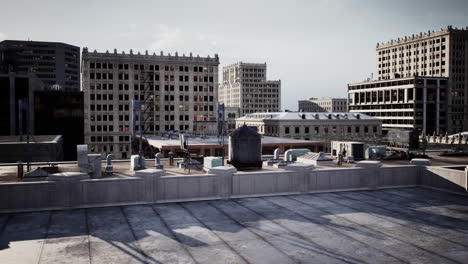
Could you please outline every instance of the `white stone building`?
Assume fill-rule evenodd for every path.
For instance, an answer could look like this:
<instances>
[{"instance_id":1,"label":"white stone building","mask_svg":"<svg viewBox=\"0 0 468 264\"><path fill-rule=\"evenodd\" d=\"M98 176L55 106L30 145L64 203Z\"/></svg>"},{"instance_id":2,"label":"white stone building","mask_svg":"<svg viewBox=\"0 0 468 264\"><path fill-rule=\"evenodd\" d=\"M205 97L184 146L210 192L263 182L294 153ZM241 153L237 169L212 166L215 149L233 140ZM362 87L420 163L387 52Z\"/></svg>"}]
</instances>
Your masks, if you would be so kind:
<instances>
[{"instance_id":1,"label":"white stone building","mask_svg":"<svg viewBox=\"0 0 468 264\"><path fill-rule=\"evenodd\" d=\"M179 131L192 132L209 127L216 123L216 117L218 74L219 59L217 55L213 57L202 57L189 55L169 54L134 54L131 50L129 54L113 52L109 53L88 52L88 48L84 48L82 56L82 80L85 102L84 117L85 127L85 143L89 145L92 153L113 153L116 158L127 158L132 154L131 143L133 127L132 122L132 100L141 100L143 112L141 120L143 133L155 135L170 131ZM139 134L139 121L137 115L135 132Z\"/></svg>"},{"instance_id":2,"label":"white stone building","mask_svg":"<svg viewBox=\"0 0 468 264\"><path fill-rule=\"evenodd\" d=\"M382 122L380 119L363 114L355 113L335 113L313 112L273 112L269 113L262 113L248 114L240 118L236 119L236 128L244 125L257 127L257 131L262 135L269 136L288 138L322 141L330 142L332 140L344 139L348 140L367 141L381 138L382 132Z\"/></svg>"},{"instance_id":3,"label":"white stone building","mask_svg":"<svg viewBox=\"0 0 468 264\"><path fill-rule=\"evenodd\" d=\"M307 100L302 100L298 101L298 105L299 111L306 112L347 112L347 98L330 98L322 99L314 98L310 98Z\"/></svg>"},{"instance_id":4,"label":"white stone building","mask_svg":"<svg viewBox=\"0 0 468 264\"><path fill-rule=\"evenodd\" d=\"M219 87L219 101L227 107L235 107L239 108L241 116L251 113L262 112L269 112L280 111L281 107L281 80L267 80L267 68L266 63L246 63L240 62L235 64L224 67L223 72L223 82Z\"/></svg>"}]
</instances>

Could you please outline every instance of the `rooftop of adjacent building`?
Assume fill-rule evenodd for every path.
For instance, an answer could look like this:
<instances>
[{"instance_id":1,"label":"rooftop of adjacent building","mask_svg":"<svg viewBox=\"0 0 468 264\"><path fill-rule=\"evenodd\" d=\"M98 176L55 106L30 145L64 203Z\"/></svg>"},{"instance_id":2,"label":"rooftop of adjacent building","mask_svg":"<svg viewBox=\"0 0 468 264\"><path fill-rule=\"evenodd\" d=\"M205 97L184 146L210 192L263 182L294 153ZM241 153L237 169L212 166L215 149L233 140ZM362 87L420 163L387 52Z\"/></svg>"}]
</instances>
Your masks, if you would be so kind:
<instances>
[{"instance_id":1,"label":"rooftop of adjacent building","mask_svg":"<svg viewBox=\"0 0 468 264\"><path fill-rule=\"evenodd\" d=\"M258 113L248 114L235 120L239 122L253 120L299 120L358 120L380 120L380 119L363 114L358 113L342 112L291 112L274 112Z\"/></svg>"},{"instance_id":2,"label":"rooftop of adjacent building","mask_svg":"<svg viewBox=\"0 0 468 264\"><path fill-rule=\"evenodd\" d=\"M311 97L305 100L299 100L302 101L347 101L347 99L345 98L319 98Z\"/></svg>"},{"instance_id":3,"label":"rooftop of adjacent building","mask_svg":"<svg viewBox=\"0 0 468 264\"><path fill-rule=\"evenodd\" d=\"M414 80L412 81L419 80L441 80L448 81L449 78L445 77L441 77L423 76L413 76L411 77L395 78L391 79L381 80L366 80L362 82L351 83L347 85L350 86L361 85L370 84L374 84L381 83L379 84L386 83L397 83L403 81L409 81Z\"/></svg>"},{"instance_id":4,"label":"rooftop of adjacent building","mask_svg":"<svg viewBox=\"0 0 468 264\"><path fill-rule=\"evenodd\" d=\"M31 144L38 143L55 143L59 142L62 137L61 135L32 135L30 136L29 137L29 141ZM21 140L20 141L20 136L0 136L0 144L27 144L27 135L23 135Z\"/></svg>"},{"instance_id":5,"label":"rooftop of adjacent building","mask_svg":"<svg viewBox=\"0 0 468 264\"><path fill-rule=\"evenodd\" d=\"M442 28L438 31L430 30L427 32L421 32L418 34L413 34L410 36L406 36L401 38L393 39L385 43L381 42L376 44L376 49L378 50L387 48L396 45L404 44L431 38L438 36L446 35L453 32L467 34L468 36L468 26L465 28L454 28L450 25L446 27L448 28Z\"/></svg>"},{"instance_id":6,"label":"rooftop of adjacent building","mask_svg":"<svg viewBox=\"0 0 468 264\"><path fill-rule=\"evenodd\" d=\"M155 136L145 136L149 143L151 145L158 148L169 147L174 146L179 147L181 143L180 139L176 134L171 137ZM262 144L301 144L305 143L314 144L314 141L297 139L276 137L262 136L261 140ZM201 146L216 145L220 145L220 139L216 136L202 136L204 137L196 136L188 136L188 145ZM228 138L224 136L224 140L226 147L228 144Z\"/></svg>"},{"instance_id":7,"label":"rooftop of adjacent building","mask_svg":"<svg viewBox=\"0 0 468 264\"><path fill-rule=\"evenodd\" d=\"M137 59L152 60L156 59L161 60L167 60L174 61L172 60L187 61L194 61L217 62L219 65L219 58L218 54L214 54L214 57L210 57L210 54L205 57L201 57L197 54L195 57L191 51L188 56L184 54L181 55L176 51L172 56L170 52L166 54L162 51L157 55L155 51L151 54L147 49L143 54L139 51L135 53L130 49L128 53L122 50L119 54L116 48L112 53L107 50L104 52L99 52L96 50L90 52L87 47L84 47L82 53L83 60L95 58L96 59L109 57L113 58L126 59Z\"/></svg>"},{"instance_id":8,"label":"rooftop of adjacent building","mask_svg":"<svg viewBox=\"0 0 468 264\"><path fill-rule=\"evenodd\" d=\"M234 67L241 67L245 66L252 67L256 67L265 68L267 64L265 63L267 62L261 63L252 63L244 62L240 61L229 65L224 66L223 68L226 69Z\"/></svg>"},{"instance_id":9,"label":"rooftop of adjacent building","mask_svg":"<svg viewBox=\"0 0 468 264\"><path fill-rule=\"evenodd\" d=\"M57 45L60 45L78 49L78 51L80 47L73 45L61 42L38 41L27 40L4 40L0 42L0 48L4 47L9 48L56 48Z\"/></svg>"}]
</instances>

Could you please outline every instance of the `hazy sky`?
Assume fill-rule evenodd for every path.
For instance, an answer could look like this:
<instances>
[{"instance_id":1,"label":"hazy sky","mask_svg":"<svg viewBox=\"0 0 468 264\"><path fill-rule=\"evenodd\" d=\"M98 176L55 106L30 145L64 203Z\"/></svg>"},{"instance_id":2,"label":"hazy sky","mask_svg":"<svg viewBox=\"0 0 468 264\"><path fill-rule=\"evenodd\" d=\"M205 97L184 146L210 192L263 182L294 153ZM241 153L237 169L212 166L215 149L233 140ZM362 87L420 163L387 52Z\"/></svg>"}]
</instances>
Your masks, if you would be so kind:
<instances>
[{"instance_id":1,"label":"hazy sky","mask_svg":"<svg viewBox=\"0 0 468 264\"><path fill-rule=\"evenodd\" d=\"M132 0L120 1L116 0L102 1L3 0L0 21L0 39L59 41L99 51L126 50L159 52L199 54L203 56L220 54L220 67L236 62L266 62L268 67L267 79L282 79L282 107L289 109L297 109L297 100L310 97L346 97L346 83L361 81L375 73L375 43L430 30L437 30L448 25L459 27L468 27L468 0L385 0L381 1L363 0L325 0L269 1L215 0L211 1L195 0L180 1Z\"/></svg>"}]
</instances>

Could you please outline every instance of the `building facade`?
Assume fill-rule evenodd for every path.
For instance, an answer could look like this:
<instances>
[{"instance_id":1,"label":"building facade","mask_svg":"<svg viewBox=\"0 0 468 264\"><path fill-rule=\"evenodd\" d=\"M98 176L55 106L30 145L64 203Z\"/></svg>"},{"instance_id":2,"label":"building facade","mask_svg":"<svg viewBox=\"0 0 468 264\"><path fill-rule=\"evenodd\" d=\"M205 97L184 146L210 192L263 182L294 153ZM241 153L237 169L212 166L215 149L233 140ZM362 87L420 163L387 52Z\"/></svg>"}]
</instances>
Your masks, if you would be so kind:
<instances>
[{"instance_id":1,"label":"building facade","mask_svg":"<svg viewBox=\"0 0 468 264\"><path fill-rule=\"evenodd\" d=\"M80 91L80 48L75 46L62 43L52 42L27 41L11 40L5 40L0 43L0 72L34 73L44 84L46 88L50 88L66 90L71 90Z\"/></svg>"},{"instance_id":2,"label":"building facade","mask_svg":"<svg viewBox=\"0 0 468 264\"><path fill-rule=\"evenodd\" d=\"M216 120L218 73L219 59L217 55L213 57L202 57L189 55L167 54L135 54L130 50L129 54L122 53L118 54L116 50L112 53L89 52L84 47L82 57L82 73L85 104L84 111L85 143L89 145L92 152L104 154L113 153L116 158L129 158L132 153L131 148L132 132L139 134L141 120L141 129L144 134L155 135L167 132L193 132L199 130L208 130ZM132 116L132 99L141 102L142 108L142 117L137 113L134 120Z\"/></svg>"},{"instance_id":3,"label":"building facade","mask_svg":"<svg viewBox=\"0 0 468 264\"><path fill-rule=\"evenodd\" d=\"M280 111L281 107L281 80L267 80L267 67L266 63L246 63L240 62L235 64L227 66L223 68L223 82L220 86L219 91L219 98L220 102L225 104L226 107L235 107L239 108L241 117L246 114L260 112L271 112Z\"/></svg>"},{"instance_id":4,"label":"building facade","mask_svg":"<svg viewBox=\"0 0 468 264\"><path fill-rule=\"evenodd\" d=\"M240 118L236 119L236 127L244 125L257 127L258 133L265 136L300 139L327 142L334 140L342 140L371 141L380 139L382 134L382 122L380 119L363 114L355 113L335 113L313 112L275 112L271 113L262 113L248 114Z\"/></svg>"},{"instance_id":5,"label":"building facade","mask_svg":"<svg viewBox=\"0 0 468 264\"><path fill-rule=\"evenodd\" d=\"M310 98L307 100L302 100L298 101L298 105L299 111L306 112L347 112L347 98L334 98L322 99L314 98Z\"/></svg>"},{"instance_id":6,"label":"building facade","mask_svg":"<svg viewBox=\"0 0 468 264\"><path fill-rule=\"evenodd\" d=\"M74 90L70 91L45 90L34 92L34 104L35 134L40 135L61 135L63 140L63 159L69 161L77 160L77 150L76 146L84 143L84 133L83 92Z\"/></svg>"},{"instance_id":7,"label":"building facade","mask_svg":"<svg viewBox=\"0 0 468 264\"><path fill-rule=\"evenodd\" d=\"M448 77L448 90L447 97L448 103L447 116L450 124L448 124L449 133L454 133L468 130L468 71L467 67L468 59L468 27L465 29L459 29L449 26L436 32L432 31L416 34L395 40L392 40L387 43L378 43L376 47L377 63L377 80L387 80L395 78L418 76L439 77Z\"/></svg>"},{"instance_id":8,"label":"building facade","mask_svg":"<svg viewBox=\"0 0 468 264\"><path fill-rule=\"evenodd\" d=\"M236 119L241 117L240 110L240 108L236 107L225 107L225 112L226 130L229 132L233 131L236 129L236 125L235 121Z\"/></svg>"},{"instance_id":9,"label":"building facade","mask_svg":"<svg viewBox=\"0 0 468 264\"><path fill-rule=\"evenodd\" d=\"M354 112L361 113L381 119L383 123L381 127L385 130L394 129L417 129L420 133L431 134L445 134L450 123L447 117L447 108L448 78L436 77L409 77L404 78L357 83L348 85L348 96L350 112Z\"/></svg>"},{"instance_id":10,"label":"building facade","mask_svg":"<svg viewBox=\"0 0 468 264\"><path fill-rule=\"evenodd\" d=\"M0 86L2 94L0 97L0 135L8 136L19 135L20 133L25 134L27 133L27 128L29 127L31 135L35 133L34 93L44 89L43 84L37 77L37 76L31 73L20 73L10 72L6 74L0 74ZM20 126L19 109L19 100L22 100L23 102L28 104L28 112L24 109L22 110L22 121ZM29 122L28 124L26 116L29 115Z\"/></svg>"}]
</instances>

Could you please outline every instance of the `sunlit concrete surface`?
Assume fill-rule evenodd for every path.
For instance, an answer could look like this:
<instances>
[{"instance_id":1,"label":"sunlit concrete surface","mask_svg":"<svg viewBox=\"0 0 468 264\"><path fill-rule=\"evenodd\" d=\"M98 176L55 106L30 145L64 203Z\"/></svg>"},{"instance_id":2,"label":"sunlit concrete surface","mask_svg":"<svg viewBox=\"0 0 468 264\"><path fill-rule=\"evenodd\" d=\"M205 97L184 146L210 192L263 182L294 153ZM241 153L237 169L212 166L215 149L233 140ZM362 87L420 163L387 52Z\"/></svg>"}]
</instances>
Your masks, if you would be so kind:
<instances>
[{"instance_id":1,"label":"sunlit concrete surface","mask_svg":"<svg viewBox=\"0 0 468 264\"><path fill-rule=\"evenodd\" d=\"M49 211L0 215L0 264L14 263L410 263L467 263L468 257L468 197L420 188L401 188L384 190L330 193L194 202L84 209L65 211Z\"/></svg>"}]
</instances>

